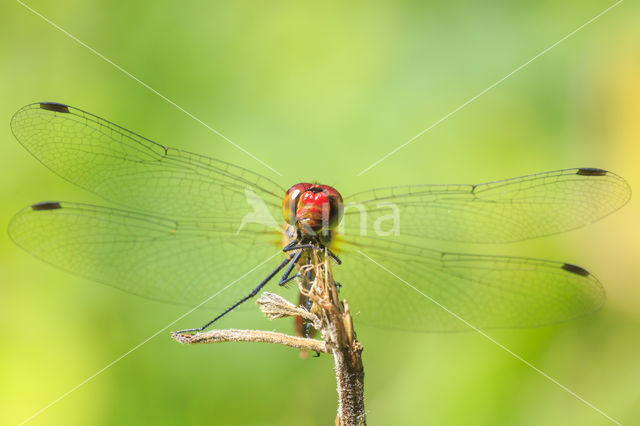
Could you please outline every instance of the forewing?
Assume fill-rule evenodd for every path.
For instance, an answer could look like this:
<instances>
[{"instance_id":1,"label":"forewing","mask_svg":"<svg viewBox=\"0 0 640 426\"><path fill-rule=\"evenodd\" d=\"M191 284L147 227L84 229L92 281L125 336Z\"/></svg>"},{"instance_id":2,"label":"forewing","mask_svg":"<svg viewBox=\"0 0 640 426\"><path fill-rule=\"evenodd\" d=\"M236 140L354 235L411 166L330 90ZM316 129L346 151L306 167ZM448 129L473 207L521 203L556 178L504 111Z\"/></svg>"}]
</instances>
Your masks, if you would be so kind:
<instances>
[{"instance_id":1,"label":"forewing","mask_svg":"<svg viewBox=\"0 0 640 426\"><path fill-rule=\"evenodd\" d=\"M630 198L631 191L626 181L613 173L604 170L583 168L562 170L473 185L420 185L383 188L361 192L345 198L346 205L343 228L345 235L381 235L395 232L393 227L395 221L400 226L395 229L401 236L413 236L452 241L482 243L500 243L511 242L563 232L589 224L609 214L623 206Z\"/></svg>"},{"instance_id":2,"label":"forewing","mask_svg":"<svg viewBox=\"0 0 640 426\"><path fill-rule=\"evenodd\" d=\"M12 131L23 146L47 167L69 181L110 201L149 213L182 218L213 218L232 221L238 225L244 215L252 210L247 201L247 191L258 195L264 202L273 218L280 220L281 199L285 190L272 181L258 174L234 165L200 155L161 145L89 113L66 105L51 103L40 103L26 106L16 113L11 122Z\"/></svg>"},{"instance_id":3,"label":"forewing","mask_svg":"<svg viewBox=\"0 0 640 426\"><path fill-rule=\"evenodd\" d=\"M248 294L283 258L280 248L281 234L276 231L263 231L262 227L250 224L237 235L235 227L204 221L176 220L104 207L64 202L37 203L20 211L9 224L9 234L16 243L34 256L66 271L151 299L194 306L229 286L205 305L222 308Z\"/></svg>"},{"instance_id":4,"label":"forewing","mask_svg":"<svg viewBox=\"0 0 640 426\"><path fill-rule=\"evenodd\" d=\"M470 330L468 323L478 328L507 328L540 326L569 320L597 310L605 301L605 292L597 279L585 270L574 265L529 258L448 253L367 237L356 237L348 241L342 240L336 245L343 263L333 268L335 279L342 285L341 298L347 299L356 321L381 327L420 331L449 331Z\"/></svg>"}]
</instances>

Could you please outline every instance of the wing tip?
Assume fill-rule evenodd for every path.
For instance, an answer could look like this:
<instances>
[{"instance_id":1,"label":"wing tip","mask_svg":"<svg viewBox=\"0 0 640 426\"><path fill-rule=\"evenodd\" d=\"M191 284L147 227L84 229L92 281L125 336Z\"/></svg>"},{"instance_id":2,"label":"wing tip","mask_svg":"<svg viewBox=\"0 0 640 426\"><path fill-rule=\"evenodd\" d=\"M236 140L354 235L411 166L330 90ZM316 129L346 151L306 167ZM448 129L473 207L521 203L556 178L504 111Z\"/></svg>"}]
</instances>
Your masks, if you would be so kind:
<instances>
[{"instance_id":1,"label":"wing tip","mask_svg":"<svg viewBox=\"0 0 640 426\"><path fill-rule=\"evenodd\" d=\"M574 274L582 276L587 277L591 275L588 271L581 267L573 264L568 263L564 263L561 268L564 270Z\"/></svg>"},{"instance_id":2,"label":"wing tip","mask_svg":"<svg viewBox=\"0 0 640 426\"><path fill-rule=\"evenodd\" d=\"M608 178L616 183L618 192L621 196L621 200L619 206L609 212L609 214L617 210L625 205L630 200L632 193L631 187L627 181L622 177L613 172L597 168L578 168L575 174L577 175L589 177L602 177L607 176Z\"/></svg>"},{"instance_id":3,"label":"wing tip","mask_svg":"<svg viewBox=\"0 0 640 426\"><path fill-rule=\"evenodd\" d=\"M52 210L61 209L62 207L60 203L61 202L56 202L49 201L45 202L42 202L36 203L30 206L32 211L41 211Z\"/></svg>"},{"instance_id":4,"label":"wing tip","mask_svg":"<svg viewBox=\"0 0 640 426\"><path fill-rule=\"evenodd\" d=\"M595 168L580 168L576 171L576 175L587 176L606 176L609 172L603 169Z\"/></svg>"},{"instance_id":5,"label":"wing tip","mask_svg":"<svg viewBox=\"0 0 640 426\"><path fill-rule=\"evenodd\" d=\"M69 108L69 106L61 103L51 102L42 102L38 104L40 108L45 110L63 113L70 113Z\"/></svg>"}]
</instances>

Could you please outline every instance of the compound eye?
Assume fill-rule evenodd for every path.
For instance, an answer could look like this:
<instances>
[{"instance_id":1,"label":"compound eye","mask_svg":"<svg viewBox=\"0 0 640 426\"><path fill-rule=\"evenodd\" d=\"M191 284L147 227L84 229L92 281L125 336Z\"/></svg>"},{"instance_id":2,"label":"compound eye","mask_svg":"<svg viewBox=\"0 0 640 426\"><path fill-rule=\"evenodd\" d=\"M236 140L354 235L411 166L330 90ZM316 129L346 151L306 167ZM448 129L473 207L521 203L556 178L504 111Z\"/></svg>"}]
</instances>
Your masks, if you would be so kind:
<instances>
[{"instance_id":1,"label":"compound eye","mask_svg":"<svg viewBox=\"0 0 640 426\"><path fill-rule=\"evenodd\" d=\"M330 208L330 220L329 227L332 228L336 227L342 220L344 208L343 204L343 200L339 192L334 188L330 186L324 185L322 187L323 191L327 196Z\"/></svg>"},{"instance_id":2,"label":"compound eye","mask_svg":"<svg viewBox=\"0 0 640 426\"><path fill-rule=\"evenodd\" d=\"M298 202L300 199L301 195L305 193L313 184L307 183L299 183L289 188L285 194L283 201L282 208L283 216L286 222L291 225L295 225L297 219L296 215Z\"/></svg>"}]
</instances>

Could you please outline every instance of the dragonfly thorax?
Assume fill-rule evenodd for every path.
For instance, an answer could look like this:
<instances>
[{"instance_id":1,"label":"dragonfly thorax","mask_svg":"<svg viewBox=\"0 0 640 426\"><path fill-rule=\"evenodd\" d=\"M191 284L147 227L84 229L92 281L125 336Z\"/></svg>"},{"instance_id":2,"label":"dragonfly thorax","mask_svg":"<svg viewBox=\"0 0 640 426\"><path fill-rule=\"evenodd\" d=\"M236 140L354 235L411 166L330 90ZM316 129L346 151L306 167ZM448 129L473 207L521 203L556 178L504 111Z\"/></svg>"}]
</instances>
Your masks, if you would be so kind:
<instances>
[{"instance_id":1,"label":"dragonfly thorax","mask_svg":"<svg viewBox=\"0 0 640 426\"><path fill-rule=\"evenodd\" d=\"M342 198L339 192L331 186L307 183L299 183L289 188L284 197L282 207L284 219L289 225L294 226L304 235L312 236L322 233L326 234L329 230L336 227L341 222L343 211L343 203Z\"/></svg>"}]
</instances>

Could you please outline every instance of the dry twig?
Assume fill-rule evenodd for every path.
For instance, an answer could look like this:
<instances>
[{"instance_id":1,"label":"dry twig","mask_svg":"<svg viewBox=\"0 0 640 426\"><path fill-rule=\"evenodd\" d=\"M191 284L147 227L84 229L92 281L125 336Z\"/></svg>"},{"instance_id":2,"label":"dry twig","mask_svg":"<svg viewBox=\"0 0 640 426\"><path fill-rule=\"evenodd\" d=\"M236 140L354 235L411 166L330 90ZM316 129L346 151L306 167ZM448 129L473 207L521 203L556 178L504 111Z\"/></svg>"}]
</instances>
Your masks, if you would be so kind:
<instances>
[{"instance_id":1,"label":"dry twig","mask_svg":"<svg viewBox=\"0 0 640 426\"><path fill-rule=\"evenodd\" d=\"M176 341L186 344L209 343L234 342L252 342L273 343L287 346L303 350L322 353L329 353L327 348L325 342L314 339L306 338L268 331L227 329L228 330L213 330L205 333L189 334L171 334Z\"/></svg>"}]
</instances>

